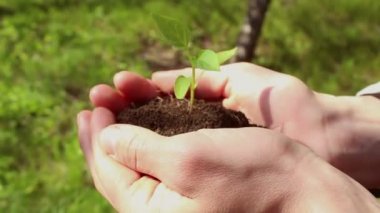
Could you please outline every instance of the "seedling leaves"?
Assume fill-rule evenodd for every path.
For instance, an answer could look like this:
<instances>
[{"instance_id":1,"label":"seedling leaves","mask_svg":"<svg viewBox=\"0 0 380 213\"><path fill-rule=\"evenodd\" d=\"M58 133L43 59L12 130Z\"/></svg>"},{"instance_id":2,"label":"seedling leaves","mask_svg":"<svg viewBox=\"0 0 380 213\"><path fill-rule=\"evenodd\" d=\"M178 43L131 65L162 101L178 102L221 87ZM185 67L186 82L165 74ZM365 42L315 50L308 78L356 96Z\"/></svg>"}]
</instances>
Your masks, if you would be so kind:
<instances>
[{"instance_id":1,"label":"seedling leaves","mask_svg":"<svg viewBox=\"0 0 380 213\"><path fill-rule=\"evenodd\" d=\"M186 25L175 19L168 17L160 15L154 14L152 14L153 19L164 41L178 48L186 48L189 46L190 40L191 39L190 32Z\"/></svg>"},{"instance_id":2,"label":"seedling leaves","mask_svg":"<svg viewBox=\"0 0 380 213\"><path fill-rule=\"evenodd\" d=\"M236 46L234 49L233 47L233 49L220 52L217 53L218 57L219 64L223 64L224 63L230 59L236 54L237 50Z\"/></svg>"},{"instance_id":3,"label":"seedling leaves","mask_svg":"<svg viewBox=\"0 0 380 213\"><path fill-rule=\"evenodd\" d=\"M182 75L178 77L175 82L174 93L177 99L183 99L186 95L190 87L191 83L191 77L186 77Z\"/></svg>"},{"instance_id":4,"label":"seedling leaves","mask_svg":"<svg viewBox=\"0 0 380 213\"><path fill-rule=\"evenodd\" d=\"M205 50L201 52L201 53L198 57L196 63L196 67L204 70L213 71L218 71L220 70L220 66L218 56L214 51L210 50Z\"/></svg>"}]
</instances>

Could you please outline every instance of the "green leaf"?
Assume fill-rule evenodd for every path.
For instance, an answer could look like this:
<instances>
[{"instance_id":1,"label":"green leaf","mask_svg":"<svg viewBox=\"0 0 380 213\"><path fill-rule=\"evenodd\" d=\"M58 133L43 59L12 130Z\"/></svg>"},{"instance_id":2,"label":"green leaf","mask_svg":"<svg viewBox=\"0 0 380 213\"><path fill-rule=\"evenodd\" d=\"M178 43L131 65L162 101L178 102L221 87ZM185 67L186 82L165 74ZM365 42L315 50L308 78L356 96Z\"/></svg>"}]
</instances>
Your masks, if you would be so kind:
<instances>
[{"instance_id":1,"label":"green leaf","mask_svg":"<svg viewBox=\"0 0 380 213\"><path fill-rule=\"evenodd\" d=\"M235 48L228 50L220 52L217 53L218 57L219 64L223 64L224 63L230 59L236 54L237 50L236 46Z\"/></svg>"},{"instance_id":2,"label":"green leaf","mask_svg":"<svg viewBox=\"0 0 380 213\"><path fill-rule=\"evenodd\" d=\"M220 70L220 66L218 56L214 51L210 50L205 50L201 52L201 53L198 57L196 63L196 67L204 70L213 71L218 71Z\"/></svg>"},{"instance_id":3,"label":"green leaf","mask_svg":"<svg viewBox=\"0 0 380 213\"><path fill-rule=\"evenodd\" d=\"M190 87L191 83L191 77L186 77L182 75L178 77L175 82L174 93L177 99L183 99L186 95Z\"/></svg>"},{"instance_id":4,"label":"green leaf","mask_svg":"<svg viewBox=\"0 0 380 213\"><path fill-rule=\"evenodd\" d=\"M178 48L186 48L189 46L191 37L190 32L186 25L177 20L176 19L160 15L154 14L152 14L153 19L158 29L160 34L164 41Z\"/></svg>"}]
</instances>

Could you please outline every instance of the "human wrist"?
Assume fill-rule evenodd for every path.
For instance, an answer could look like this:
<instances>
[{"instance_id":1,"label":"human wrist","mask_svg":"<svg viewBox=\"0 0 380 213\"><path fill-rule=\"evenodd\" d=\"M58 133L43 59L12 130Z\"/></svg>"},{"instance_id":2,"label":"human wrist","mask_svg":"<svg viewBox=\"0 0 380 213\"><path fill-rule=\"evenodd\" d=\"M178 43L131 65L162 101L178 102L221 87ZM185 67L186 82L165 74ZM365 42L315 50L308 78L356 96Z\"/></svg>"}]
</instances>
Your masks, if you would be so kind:
<instances>
[{"instance_id":1,"label":"human wrist","mask_svg":"<svg viewBox=\"0 0 380 213\"><path fill-rule=\"evenodd\" d=\"M290 148L278 158L276 170L276 174L283 174L276 177L280 179L272 178L270 188L266 187L265 193L259 193L265 196L254 195L250 197L256 198L252 202L257 207L261 200L265 200L265 208L258 208L264 212L273 212L271 211L282 212L343 212L342 209L347 209L344 204L333 202L334 198L341 197L340 200L349 200L345 195L342 189L349 186L342 184L342 179L347 182L342 176L349 178L324 161L308 148L302 145L297 145L297 148ZM265 195L271 195L266 198Z\"/></svg>"},{"instance_id":2,"label":"human wrist","mask_svg":"<svg viewBox=\"0 0 380 213\"><path fill-rule=\"evenodd\" d=\"M368 96L359 97L341 96L334 96L323 94L317 94L324 112L325 135L328 140L327 146L329 151L329 157L327 160L333 165L358 181L367 187L372 188L380 188L380 177L376 171L380 171L380 101L374 97Z\"/></svg>"},{"instance_id":3,"label":"human wrist","mask_svg":"<svg viewBox=\"0 0 380 213\"><path fill-rule=\"evenodd\" d=\"M361 139L364 135L379 140L380 138L380 100L370 96L363 96L359 97L351 96L335 96L324 94L317 94L317 100L323 109L324 115L324 119L326 126L330 129L335 130L336 126L340 128L339 130L342 131L342 127L346 134L345 138L353 140L353 138Z\"/></svg>"},{"instance_id":4,"label":"human wrist","mask_svg":"<svg viewBox=\"0 0 380 213\"><path fill-rule=\"evenodd\" d=\"M315 155L309 155L302 160L294 174L293 181L297 184L292 199L288 199L284 209L288 212L376 212L380 210L379 204L377 202L371 194L359 184L343 173L333 167Z\"/></svg>"}]
</instances>

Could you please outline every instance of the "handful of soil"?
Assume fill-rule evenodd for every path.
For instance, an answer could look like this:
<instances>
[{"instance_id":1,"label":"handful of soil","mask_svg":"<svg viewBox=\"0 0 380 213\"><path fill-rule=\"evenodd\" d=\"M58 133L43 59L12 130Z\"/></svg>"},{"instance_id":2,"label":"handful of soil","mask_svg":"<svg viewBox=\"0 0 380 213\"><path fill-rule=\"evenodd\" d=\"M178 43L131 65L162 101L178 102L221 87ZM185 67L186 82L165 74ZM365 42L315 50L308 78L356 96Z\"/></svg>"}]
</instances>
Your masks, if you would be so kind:
<instances>
[{"instance_id":1,"label":"handful of soil","mask_svg":"<svg viewBox=\"0 0 380 213\"><path fill-rule=\"evenodd\" d=\"M164 97L158 97L145 103L134 103L117 115L117 123L126 123L147 128L160 134L166 136L170 136L193 131L205 128L228 128L251 127L257 125L251 125L243 113L230 110L224 108L221 102L208 102L201 100L197 100L190 112L187 100L178 100L168 96Z\"/></svg>"}]
</instances>

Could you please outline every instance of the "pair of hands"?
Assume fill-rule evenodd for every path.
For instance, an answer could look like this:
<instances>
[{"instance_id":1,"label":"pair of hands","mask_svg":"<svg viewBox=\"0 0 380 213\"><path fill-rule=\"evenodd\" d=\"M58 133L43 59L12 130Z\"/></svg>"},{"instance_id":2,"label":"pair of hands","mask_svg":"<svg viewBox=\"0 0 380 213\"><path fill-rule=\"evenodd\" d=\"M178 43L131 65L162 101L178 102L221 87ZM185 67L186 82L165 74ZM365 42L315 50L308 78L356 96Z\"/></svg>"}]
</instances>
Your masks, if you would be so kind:
<instances>
[{"instance_id":1,"label":"pair of hands","mask_svg":"<svg viewBox=\"0 0 380 213\"><path fill-rule=\"evenodd\" d=\"M309 184L310 180L325 179L317 174L321 172L332 174L329 178L337 180L343 177L366 197L365 190L318 158L314 153L329 161L339 158L339 152L331 152L331 143L344 144L347 138L334 135L336 117L332 116L325 103L327 98L311 91L298 79L247 63L240 63L222 67L222 73L204 73L198 82L197 97L207 99L222 99L225 107L243 112L251 121L277 131L258 128L226 129L203 130L170 137L163 137L143 128L127 125L112 125L115 121L112 111L116 113L133 101L148 100L158 95L158 91L171 92L176 77L180 74L190 75L190 70L163 72L154 74L152 80L147 80L128 72L121 72L114 77L115 90L108 85L99 85L93 88L90 94L91 101L97 107L92 111L83 111L78 116L80 142L97 188L117 210L124 212L140 212L155 211L172 212L267 211L292 209L295 205L301 211L298 204L301 196L306 189L312 189L316 185ZM296 184L304 184L304 189L297 188Z\"/></svg>"}]
</instances>

